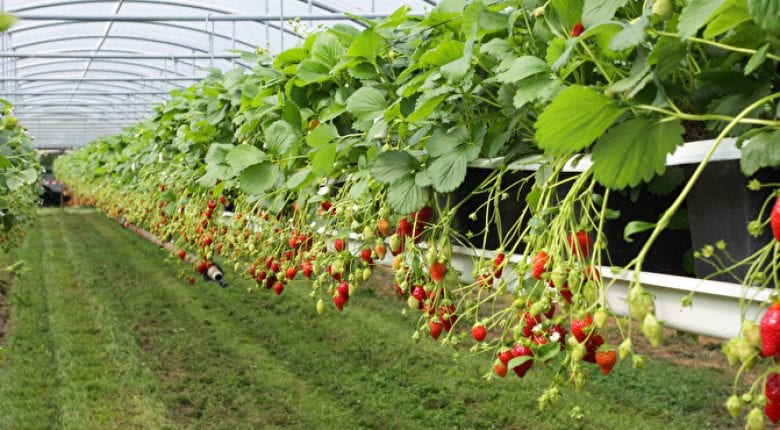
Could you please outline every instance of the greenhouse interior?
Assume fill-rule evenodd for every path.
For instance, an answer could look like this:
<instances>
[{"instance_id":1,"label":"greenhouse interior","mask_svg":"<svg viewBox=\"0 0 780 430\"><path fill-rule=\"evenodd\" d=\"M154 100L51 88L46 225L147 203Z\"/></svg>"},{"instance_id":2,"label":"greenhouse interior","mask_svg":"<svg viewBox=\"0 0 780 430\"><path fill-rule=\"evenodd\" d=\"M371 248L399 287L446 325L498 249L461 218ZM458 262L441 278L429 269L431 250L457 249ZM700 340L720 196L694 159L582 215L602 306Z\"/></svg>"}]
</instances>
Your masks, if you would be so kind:
<instances>
[{"instance_id":1,"label":"greenhouse interior","mask_svg":"<svg viewBox=\"0 0 780 430\"><path fill-rule=\"evenodd\" d=\"M0 428L136 429L209 428L545 429L770 428L780 427L780 194L780 0L244 0L0 0Z\"/></svg>"}]
</instances>

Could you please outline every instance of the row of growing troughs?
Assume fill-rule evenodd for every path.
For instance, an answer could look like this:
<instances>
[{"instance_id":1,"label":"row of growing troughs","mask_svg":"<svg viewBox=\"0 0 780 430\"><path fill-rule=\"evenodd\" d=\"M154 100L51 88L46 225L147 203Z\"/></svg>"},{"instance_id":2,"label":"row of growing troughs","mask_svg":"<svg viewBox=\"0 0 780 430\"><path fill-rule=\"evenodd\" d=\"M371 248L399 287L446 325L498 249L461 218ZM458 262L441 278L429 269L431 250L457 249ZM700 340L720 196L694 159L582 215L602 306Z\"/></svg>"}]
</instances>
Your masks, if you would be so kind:
<instances>
[{"instance_id":1,"label":"row of growing troughs","mask_svg":"<svg viewBox=\"0 0 780 430\"><path fill-rule=\"evenodd\" d=\"M679 13L670 1L630 1L607 14L591 2L469 2L446 0L422 17L411 17L405 7L383 20L366 22L366 30L342 25L308 35L302 44L272 57L260 51L243 56L256 67L216 73L188 89L174 91L152 118L117 135L101 139L54 165L58 177L108 215L139 226L178 247L173 258L196 254L200 261L191 269L181 262L182 276L192 283L213 264L230 265L257 289L279 295L292 288L309 288L316 312L345 312L359 304L361 287L393 290L403 311L419 315L412 339L434 341L469 353L487 355L488 378L539 371L547 381L538 400L541 408L557 401L565 384L581 387L593 373L608 375L621 360L641 369L646 359L632 345L631 334L640 331L655 348L662 342L663 326L656 316L654 298L636 282L628 293L630 319L616 316L605 299L610 283L600 277L601 268L610 264L603 224L618 215L608 205L612 190L637 186L663 172L665 156L683 142L683 121L724 121L725 115L698 116L652 106L652 99L667 96L662 86L690 78L690 68L658 58L639 69L656 46L680 42L679 52L697 59L708 53L670 33ZM766 399L755 395L730 401L729 412L746 415L752 426L765 417ZM459 245L477 249L473 273L462 275L453 264L453 247ZM476 182L467 178L468 165L480 157L499 161L494 170ZM592 148L593 166L576 175L563 172L571 157ZM509 163L533 155L537 171L521 177L507 170ZM520 194L518 215L502 218L501 207ZM486 246L486 232L497 233L499 244L489 258L481 252ZM390 262L391 276L377 276L379 262ZM750 79L763 79L768 69L759 62ZM760 360L755 341L744 362ZM482 226L463 229L463 217ZM692 32L708 24L702 18Z\"/></svg>"}]
</instances>

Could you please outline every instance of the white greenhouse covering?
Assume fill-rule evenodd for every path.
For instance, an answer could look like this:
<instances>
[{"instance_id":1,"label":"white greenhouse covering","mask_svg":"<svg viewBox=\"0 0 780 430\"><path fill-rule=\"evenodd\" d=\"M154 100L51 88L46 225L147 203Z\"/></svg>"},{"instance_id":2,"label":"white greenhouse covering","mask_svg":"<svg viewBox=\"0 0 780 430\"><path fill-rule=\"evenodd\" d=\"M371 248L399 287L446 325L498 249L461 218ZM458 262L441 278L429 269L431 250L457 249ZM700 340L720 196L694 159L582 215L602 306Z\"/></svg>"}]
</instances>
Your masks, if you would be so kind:
<instances>
[{"instance_id":1,"label":"white greenhouse covering","mask_svg":"<svg viewBox=\"0 0 780 430\"><path fill-rule=\"evenodd\" d=\"M388 15L404 4L409 5L414 13L422 13L436 4L436 0L409 0L402 2L385 0L248 0L195 1L176 0L0 0L1 9L15 15L19 21L2 37L1 51L0 96L13 104L21 123L28 127L39 148L67 148L85 145L100 135L114 133L148 115L155 103L165 99L169 90L188 86L208 74L205 68L213 67L225 70L246 65L235 51L252 51L259 47L275 52L294 46L302 39L299 33L313 28L341 23L361 24L348 18L350 14L372 18Z\"/></svg>"}]
</instances>

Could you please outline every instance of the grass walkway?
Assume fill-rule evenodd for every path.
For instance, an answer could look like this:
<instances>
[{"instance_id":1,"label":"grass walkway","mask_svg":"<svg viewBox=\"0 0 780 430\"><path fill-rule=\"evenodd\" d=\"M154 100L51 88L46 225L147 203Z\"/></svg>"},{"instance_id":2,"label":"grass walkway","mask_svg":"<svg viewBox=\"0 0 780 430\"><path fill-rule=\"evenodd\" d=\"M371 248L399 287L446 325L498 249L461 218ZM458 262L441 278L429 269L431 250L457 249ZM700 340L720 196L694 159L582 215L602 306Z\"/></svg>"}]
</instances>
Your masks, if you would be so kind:
<instances>
[{"instance_id":1,"label":"grass walkway","mask_svg":"<svg viewBox=\"0 0 780 430\"><path fill-rule=\"evenodd\" d=\"M316 315L305 284L291 285L280 298L263 291L247 295L244 283L228 270L231 287L224 290L201 281L192 287L176 278L177 266L163 262L166 255L151 244L92 211L45 210L17 255L26 262L27 272L16 278L10 298L11 329L5 343L5 359L0 368L0 429L41 428L139 428L308 428L402 428L572 428L577 424L567 415L573 404L583 405L587 416L579 423L583 428L736 428L719 405L728 396L728 376L713 370L682 369L661 361L650 361L647 370L637 373L621 362L609 378L599 378L580 393L565 389L562 402L550 412L540 413L535 402L542 389L544 369L534 369L525 380L510 379L488 382L480 378L489 365L488 357L467 357L453 362L453 352L427 340L415 345L411 340L413 321L401 315L402 304L360 292L343 314Z\"/></svg>"}]
</instances>

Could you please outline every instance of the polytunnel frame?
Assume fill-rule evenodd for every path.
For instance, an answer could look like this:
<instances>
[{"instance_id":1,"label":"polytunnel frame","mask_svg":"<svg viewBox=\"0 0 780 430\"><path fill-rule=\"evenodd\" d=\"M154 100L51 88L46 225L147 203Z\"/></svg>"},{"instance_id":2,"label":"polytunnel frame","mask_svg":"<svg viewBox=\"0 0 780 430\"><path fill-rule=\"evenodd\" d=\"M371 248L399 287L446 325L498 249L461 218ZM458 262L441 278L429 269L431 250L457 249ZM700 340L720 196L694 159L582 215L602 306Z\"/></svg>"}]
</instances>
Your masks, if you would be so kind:
<instances>
[{"instance_id":1,"label":"polytunnel frame","mask_svg":"<svg viewBox=\"0 0 780 430\"><path fill-rule=\"evenodd\" d=\"M135 122L134 114L151 113L152 106L162 101L171 89L187 87L182 83L197 82L206 76L198 76L198 60L207 60L210 68L217 62L229 61L232 66L251 68L237 52L227 55L215 53L215 40L228 41L235 52L239 47L254 50L261 45L237 36L236 27L239 22L264 24L266 44L270 41L270 30L279 31L282 50L286 34L302 38L284 22L293 19L304 22L319 21L351 21L359 26L367 26L361 19L376 19L388 16L374 13L376 0L371 0L371 14L350 15L338 7L316 0L295 0L295 5L308 5L308 15L285 15L285 1L279 0L279 15L268 14L271 0L264 0L266 15L247 15L238 13L232 8L217 7L193 1L159 0L53 0L9 9L21 22L53 21L13 28L2 36L2 50L0 54L2 73L0 80L3 95L18 107L17 113L37 124L63 122L63 117L44 118L48 115L66 115L70 119L90 119L102 122L106 115L123 115ZM46 37L13 45L14 38L31 31L64 28L89 22L106 22L106 27L99 33L73 35L60 38ZM126 4L159 5L200 12L207 15L119 15L120 8ZM172 30L158 39L133 35L111 35L114 24L120 22L135 22ZM83 4L114 4L112 15L48 14L29 14L46 9ZM142 48L153 45L185 51L174 53L154 53L141 49L134 50L102 49L107 40L125 40L139 43ZM80 41L97 41L95 48L82 50L66 49L37 52L26 51L57 43ZM180 34L207 35L208 43L197 46L186 45L174 39L188 39ZM216 22L232 22L232 35L216 29ZM192 66L191 77L180 71L180 67L185 70ZM43 60L51 60L20 64L20 60ZM103 110L87 113L86 108L98 109L103 106ZM202 22L205 27L184 24ZM0 9L5 10L5 0L0 0ZM85 130L92 123L80 122ZM434 0L421 0L435 6ZM134 106L149 106L147 111ZM150 60L163 61L161 66ZM86 67L78 68L78 63L84 63ZM67 76L76 73L82 77ZM328 14L314 13L324 10ZM99 78L87 75L98 74Z\"/></svg>"}]
</instances>

